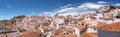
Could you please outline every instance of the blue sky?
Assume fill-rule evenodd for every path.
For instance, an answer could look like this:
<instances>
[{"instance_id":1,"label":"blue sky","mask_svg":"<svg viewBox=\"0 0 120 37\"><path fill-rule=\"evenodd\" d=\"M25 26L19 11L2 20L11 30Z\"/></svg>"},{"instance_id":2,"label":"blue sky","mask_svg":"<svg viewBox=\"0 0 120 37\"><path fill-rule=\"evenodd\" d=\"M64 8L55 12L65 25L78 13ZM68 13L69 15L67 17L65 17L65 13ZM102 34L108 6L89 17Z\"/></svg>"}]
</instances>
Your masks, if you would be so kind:
<instances>
[{"instance_id":1,"label":"blue sky","mask_svg":"<svg viewBox=\"0 0 120 37\"><path fill-rule=\"evenodd\" d=\"M104 0L106 1L102 0L0 0L0 20L7 19L9 19L15 16L23 14L26 15L39 15L41 12L47 15L52 14L58 13L73 12L87 12L87 11L91 12L97 9L101 6L105 6L111 4L116 6L120 6L119 0ZM93 7L96 6L98 7Z\"/></svg>"}]
</instances>

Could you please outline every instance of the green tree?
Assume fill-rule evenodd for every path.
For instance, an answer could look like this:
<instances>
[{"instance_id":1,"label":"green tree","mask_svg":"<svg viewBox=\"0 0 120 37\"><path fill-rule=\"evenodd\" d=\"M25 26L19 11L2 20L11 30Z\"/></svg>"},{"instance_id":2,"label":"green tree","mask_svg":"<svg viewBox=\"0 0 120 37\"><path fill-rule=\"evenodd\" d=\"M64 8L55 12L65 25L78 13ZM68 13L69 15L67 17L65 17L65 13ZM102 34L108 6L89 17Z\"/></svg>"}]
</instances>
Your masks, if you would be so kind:
<instances>
[{"instance_id":1,"label":"green tree","mask_svg":"<svg viewBox=\"0 0 120 37\"><path fill-rule=\"evenodd\" d=\"M116 18L120 18L120 14L119 13L116 17Z\"/></svg>"},{"instance_id":2,"label":"green tree","mask_svg":"<svg viewBox=\"0 0 120 37\"><path fill-rule=\"evenodd\" d=\"M114 6L110 5L110 7L109 5L110 9L116 9L116 6Z\"/></svg>"}]
</instances>

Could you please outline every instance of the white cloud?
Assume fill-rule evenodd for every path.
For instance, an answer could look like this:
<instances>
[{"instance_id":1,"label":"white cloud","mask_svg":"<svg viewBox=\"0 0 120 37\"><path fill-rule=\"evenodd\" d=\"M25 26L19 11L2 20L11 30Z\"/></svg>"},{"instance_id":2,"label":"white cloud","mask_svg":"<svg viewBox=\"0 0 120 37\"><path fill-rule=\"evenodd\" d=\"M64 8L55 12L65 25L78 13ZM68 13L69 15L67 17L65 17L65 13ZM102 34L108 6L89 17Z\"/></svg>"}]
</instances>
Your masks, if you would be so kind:
<instances>
[{"instance_id":1,"label":"white cloud","mask_svg":"<svg viewBox=\"0 0 120 37\"><path fill-rule=\"evenodd\" d=\"M84 3L77 6L71 7L69 7L73 5L74 4L69 4L57 9L56 11L50 12L42 12L45 14L49 15L59 13L61 14L66 13L85 13L96 12L94 11L98 9L102 6L107 6L103 4L93 3Z\"/></svg>"},{"instance_id":2,"label":"white cloud","mask_svg":"<svg viewBox=\"0 0 120 37\"><path fill-rule=\"evenodd\" d=\"M120 3L116 3L118 4L115 4L115 6L120 6Z\"/></svg>"},{"instance_id":3,"label":"white cloud","mask_svg":"<svg viewBox=\"0 0 120 37\"><path fill-rule=\"evenodd\" d=\"M90 12L94 10L94 9L98 9L102 6L106 6L104 5L92 3L84 3L75 7L70 7L58 9L60 10L56 11L60 13L64 13L77 12Z\"/></svg>"},{"instance_id":4,"label":"white cloud","mask_svg":"<svg viewBox=\"0 0 120 37\"><path fill-rule=\"evenodd\" d=\"M73 4L69 4L67 5L66 5L60 8L66 8L72 5Z\"/></svg>"},{"instance_id":5,"label":"white cloud","mask_svg":"<svg viewBox=\"0 0 120 37\"><path fill-rule=\"evenodd\" d=\"M99 4L106 4L108 2L101 1L96 2Z\"/></svg>"},{"instance_id":6,"label":"white cloud","mask_svg":"<svg viewBox=\"0 0 120 37\"><path fill-rule=\"evenodd\" d=\"M104 5L97 4L91 3L85 3L77 7L80 8L87 8L94 9L98 9L102 6L106 6Z\"/></svg>"},{"instance_id":7,"label":"white cloud","mask_svg":"<svg viewBox=\"0 0 120 37\"><path fill-rule=\"evenodd\" d=\"M74 8L65 8L58 10L58 12L70 12L74 10Z\"/></svg>"}]
</instances>

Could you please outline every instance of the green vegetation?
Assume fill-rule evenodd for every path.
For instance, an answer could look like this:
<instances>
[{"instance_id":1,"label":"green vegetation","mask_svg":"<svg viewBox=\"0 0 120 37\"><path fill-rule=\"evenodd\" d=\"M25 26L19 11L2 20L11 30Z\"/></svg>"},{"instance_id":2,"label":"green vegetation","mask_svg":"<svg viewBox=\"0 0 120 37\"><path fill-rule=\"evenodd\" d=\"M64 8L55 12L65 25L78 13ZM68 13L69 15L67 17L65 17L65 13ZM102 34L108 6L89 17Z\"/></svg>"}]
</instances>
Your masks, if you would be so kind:
<instances>
[{"instance_id":1,"label":"green vegetation","mask_svg":"<svg viewBox=\"0 0 120 37\"><path fill-rule=\"evenodd\" d=\"M16 16L9 20L1 20L0 22L5 25L11 25L15 24L16 21L18 21L22 20L25 16L26 15L19 15L21 16Z\"/></svg>"},{"instance_id":2,"label":"green vegetation","mask_svg":"<svg viewBox=\"0 0 120 37\"><path fill-rule=\"evenodd\" d=\"M96 11L96 13L101 13L97 11Z\"/></svg>"},{"instance_id":3,"label":"green vegetation","mask_svg":"<svg viewBox=\"0 0 120 37\"><path fill-rule=\"evenodd\" d=\"M109 5L110 9L116 9L118 7L110 5L110 7Z\"/></svg>"},{"instance_id":4,"label":"green vegetation","mask_svg":"<svg viewBox=\"0 0 120 37\"><path fill-rule=\"evenodd\" d=\"M116 17L116 18L120 18L120 14L119 13Z\"/></svg>"},{"instance_id":5,"label":"green vegetation","mask_svg":"<svg viewBox=\"0 0 120 37\"><path fill-rule=\"evenodd\" d=\"M16 16L11 19L11 20L20 19L25 17L25 15L18 15L20 16Z\"/></svg>"}]
</instances>

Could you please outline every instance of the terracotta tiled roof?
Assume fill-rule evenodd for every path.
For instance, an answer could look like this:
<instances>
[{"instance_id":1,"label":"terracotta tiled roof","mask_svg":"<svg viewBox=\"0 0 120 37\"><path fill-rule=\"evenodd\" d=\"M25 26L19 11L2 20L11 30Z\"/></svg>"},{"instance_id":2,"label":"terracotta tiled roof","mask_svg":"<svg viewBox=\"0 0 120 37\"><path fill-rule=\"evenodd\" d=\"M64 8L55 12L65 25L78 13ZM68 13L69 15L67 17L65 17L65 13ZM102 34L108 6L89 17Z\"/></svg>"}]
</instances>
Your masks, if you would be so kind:
<instances>
[{"instance_id":1,"label":"terracotta tiled roof","mask_svg":"<svg viewBox=\"0 0 120 37\"><path fill-rule=\"evenodd\" d=\"M52 37L65 37L62 35L55 35Z\"/></svg>"},{"instance_id":2,"label":"terracotta tiled roof","mask_svg":"<svg viewBox=\"0 0 120 37\"><path fill-rule=\"evenodd\" d=\"M98 29L102 30L111 31L117 32L120 32L120 22L115 22L117 23L113 23L108 25L103 26Z\"/></svg>"},{"instance_id":3,"label":"terracotta tiled roof","mask_svg":"<svg viewBox=\"0 0 120 37\"><path fill-rule=\"evenodd\" d=\"M97 37L97 34L89 33L84 33L80 36L83 37Z\"/></svg>"},{"instance_id":4,"label":"terracotta tiled roof","mask_svg":"<svg viewBox=\"0 0 120 37\"><path fill-rule=\"evenodd\" d=\"M0 34L0 37L6 37L8 35L2 34Z\"/></svg>"},{"instance_id":5,"label":"terracotta tiled roof","mask_svg":"<svg viewBox=\"0 0 120 37\"><path fill-rule=\"evenodd\" d=\"M83 29L87 27L83 25L82 25L77 25L76 27L80 29Z\"/></svg>"},{"instance_id":6,"label":"terracotta tiled roof","mask_svg":"<svg viewBox=\"0 0 120 37\"><path fill-rule=\"evenodd\" d=\"M16 36L17 37L35 37L39 35L41 33L37 31L36 32L31 30L26 30L28 31L20 32L22 33Z\"/></svg>"},{"instance_id":7,"label":"terracotta tiled roof","mask_svg":"<svg viewBox=\"0 0 120 37\"><path fill-rule=\"evenodd\" d=\"M106 23L99 21L97 25L97 27L102 27L100 26L106 25Z\"/></svg>"},{"instance_id":8,"label":"terracotta tiled roof","mask_svg":"<svg viewBox=\"0 0 120 37\"><path fill-rule=\"evenodd\" d=\"M66 30L70 31L74 31L76 29L72 28L69 28Z\"/></svg>"},{"instance_id":9,"label":"terracotta tiled roof","mask_svg":"<svg viewBox=\"0 0 120 37\"><path fill-rule=\"evenodd\" d=\"M59 29L57 30L53 30L52 32L53 34L58 35L65 31L65 29Z\"/></svg>"},{"instance_id":10,"label":"terracotta tiled roof","mask_svg":"<svg viewBox=\"0 0 120 37\"><path fill-rule=\"evenodd\" d=\"M65 37L77 37L77 35L73 34L67 34L69 35L65 35Z\"/></svg>"},{"instance_id":11,"label":"terracotta tiled roof","mask_svg":"<svg viewBox=\"0 0 120 37\"><path fill-rule=\"evenodd\" d=\"M114 20L111 18L102 18L105 20Z\"/></svg>"},{"instance_id":12,"label":"terracotta tiled roof","mask_svg":"<svg viewBox=\"0 0 120 37\"><path fill-rule=\"evenodd\" d=\"M65 35L55 35L52 37L77 37L77 35L73 34L69 34Z\"/></svg>"}]
</instances>

